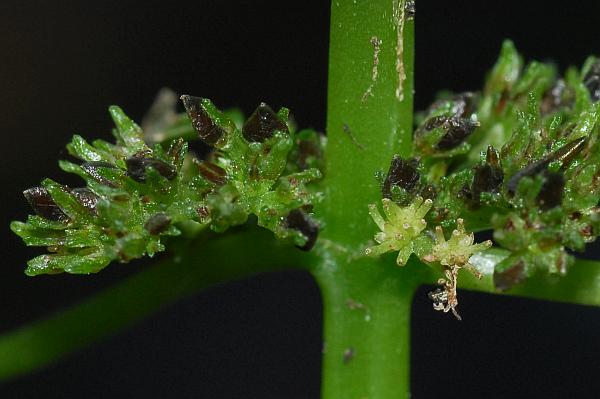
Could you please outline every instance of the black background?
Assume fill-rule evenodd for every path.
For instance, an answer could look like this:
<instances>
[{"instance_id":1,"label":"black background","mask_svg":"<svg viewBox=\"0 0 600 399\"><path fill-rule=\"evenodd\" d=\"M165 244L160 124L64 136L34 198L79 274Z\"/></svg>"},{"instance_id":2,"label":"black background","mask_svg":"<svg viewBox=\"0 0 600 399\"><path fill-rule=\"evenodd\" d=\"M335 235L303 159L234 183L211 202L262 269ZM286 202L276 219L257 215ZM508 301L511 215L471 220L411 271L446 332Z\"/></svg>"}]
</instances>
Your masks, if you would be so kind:
<instances>
[{"instance_id":1,"label":"black background","mask_svg":"<svg viewBox=\"0 0 600 399\"><path fill-rule=\"evenodd\" d=\"M47 176L73 185L77 180L60 172L55 160L65 156L64 146L74 132L89 138L109 138L110 121L105 109L110 104L117 104L138 121L161 86L211 98L221 107L236 105L249 112L261 101L290 107L301 126L324 129L329 7L326 1L197 2L81 2L1 1L0 6L0 48L1 220L0 331L5 331L65 307L145 267L143 261L112 265L96 276L56 276L28 278L23 274L24 263L40 250L25 248L8 229L9 220L23 219L29 211L20 192ZM168 307L131 328L42 371L0 387L1 398L141 397L264 398L318 398L320 381L321 306L318 288L307 273L292 272L267 275L218 287ZM597 397L600 386L600 309L464 292L460 293L463 323L431 310L425 287L417 293L413 308L412 389L414 398L447 397ZM416 105L423 109L438 89L477 89L497 55L502 39L510 36L528 59L554 60L562 69L571 64L580 65L588 53L600 54L600 17L592 0L563 3L521 0L493 2L419 1L417 7Z\"/></svg>"}]
</instances>

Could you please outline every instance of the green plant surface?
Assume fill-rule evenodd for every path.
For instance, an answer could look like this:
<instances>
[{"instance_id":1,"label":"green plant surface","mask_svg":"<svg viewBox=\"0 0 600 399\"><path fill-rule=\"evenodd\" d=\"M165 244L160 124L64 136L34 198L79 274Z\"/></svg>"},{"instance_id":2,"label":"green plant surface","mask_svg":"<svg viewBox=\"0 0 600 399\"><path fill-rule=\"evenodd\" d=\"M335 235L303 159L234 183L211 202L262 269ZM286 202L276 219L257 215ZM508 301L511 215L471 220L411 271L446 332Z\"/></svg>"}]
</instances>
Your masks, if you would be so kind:
<instances>
[{"instance_id":1,"label":"green plant surface","mask_svg":"<svg viewBox=\"0 0 600 399\"><path fill-rule=\"evenodd\" d=\"M581 251L600 234L599 198L600 62L591 56L581 68L570 68L561 79L553 66L537 62L525 65L511 41L506 41L480 92L441 95L427 110L413 115L414 2L405 0L332 1L326 138L310 129L297 131L288 119L288 109L273 110L263 103L245 120L239 111L222 112L208 99L182 95L187 114L175 113L175 95L162 91L142 130L117 107L109 108L116 125L114 144L75 137L67 148L81 163L61 162L61 167L84 178L85 188L72 189L50 180L24 193L37 215L10 226L29 245L46 247L49 253L31 260L25 273L94 273L115 261L123 262L166 250L166 257L156 265L64 312L0 336L0 380L34 370L143 317L154 309L211 285L265 271L299 268L310 271L321 289L324 307L323 398L409 398L410 308L414 291L422 284L439 284L430 294L433 309L458 314L457 288L600 306L600 263L576 259L568 251ZM199 159L188 153L185 140L197 137L213 148L207 158ZM475 241L473 232L493 230L495 244Z\"/></svg>"}]
</instances>

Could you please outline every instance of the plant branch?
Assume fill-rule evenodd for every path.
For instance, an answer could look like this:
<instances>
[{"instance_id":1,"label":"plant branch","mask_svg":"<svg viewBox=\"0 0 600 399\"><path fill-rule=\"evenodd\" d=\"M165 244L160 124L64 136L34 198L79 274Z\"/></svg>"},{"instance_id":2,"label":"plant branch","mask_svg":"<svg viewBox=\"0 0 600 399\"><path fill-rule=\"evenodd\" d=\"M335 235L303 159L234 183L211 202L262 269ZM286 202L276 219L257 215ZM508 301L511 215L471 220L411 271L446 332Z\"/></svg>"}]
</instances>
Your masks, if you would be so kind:
<instances>
[{"instance_id":1,"label":"plant branch","mask_svg":"<svg viewBox=\"0 0 600 399\"><path fill-rule=\"evenodd\" d=\"M195 239L176 249L175 254L142 272L62 312L0 336L0 380L5 380L38 369L92 342L114 333L146 316L160 307L219 283L237 279L261 272L296 268L306 263L307 257L289 246L276 243L271 233L266 230L246 227L237 229L228 234L200 243Z\"/></svg>"},{"instance_id":2,"label":"plant branch","mask_svg":"<svg viewBox=\"0 0 600 399\"><path fill-rule=\"evenodd\" d=\"M600 262L589 260L577 259L574 265L570 267L565 276L555 275L544 273L539 273L527 279L506 292L506 294L524 297L577 304L586 305L600 306ZM498 293L494 286L493 279L494 266L508 255L508 251L494 249L478 254L471 258L471 262L483 273L483 277L480 281L467 273L463 273L460 280L460 288L490 293Z\"/></svg>"}]
</instances>

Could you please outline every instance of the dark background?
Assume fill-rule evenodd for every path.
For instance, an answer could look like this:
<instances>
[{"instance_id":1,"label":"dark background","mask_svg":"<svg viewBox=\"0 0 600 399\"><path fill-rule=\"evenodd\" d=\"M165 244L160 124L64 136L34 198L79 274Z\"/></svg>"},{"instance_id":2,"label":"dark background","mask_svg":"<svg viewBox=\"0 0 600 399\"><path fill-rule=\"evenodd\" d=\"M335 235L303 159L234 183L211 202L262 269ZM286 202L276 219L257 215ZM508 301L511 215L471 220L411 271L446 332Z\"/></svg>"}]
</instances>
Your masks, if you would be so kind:
<instances>
[{"instance_id":1,"label":"dark background","mask_svg":"<svg viewBox=\"0 0 600 399\"><path fill-rule=\"evenodd\" d=\"M0 5L0 47L1 221L0 331L5 331L65 307L143 268L145 263L116 264L93 276L55 276L28 278L22 273L26 260L41 251L24 247L8 229L9 220L24 219L29 210L20 192L47 177L73 184L78 180L59 171L56 160L65 156L64 146L74 132L89 138L109 138L110 121L106 109L109 104L117 104L138 121L161 86L211 98L221 107L236 105L249 112L261 101L290 107L301 126L325 129L326 73L329 8L327 1L169 2L156 3L120 1L97 2L3 1ZM0 387L1 398L141 397L272 398L318 398L320 381L321 306L318 288L307 273L293 272L267 275L218 287L168 307L131 328L42 371ZM424 287L418 292L413 306L412 389L414 398L449 397L597 397L600 387L600 309L464 292L460 293L462 322L431 310ZM580 65L588 53L600 54L600 17L592 0L551 6L549 1L500 1L496 2L418 1L417 11L416 107L424 108L438 89L477 89L496 58L502 39L510 36L528 59L554 60L562 68L572 64Z\"/></svg>"}]
</instances>

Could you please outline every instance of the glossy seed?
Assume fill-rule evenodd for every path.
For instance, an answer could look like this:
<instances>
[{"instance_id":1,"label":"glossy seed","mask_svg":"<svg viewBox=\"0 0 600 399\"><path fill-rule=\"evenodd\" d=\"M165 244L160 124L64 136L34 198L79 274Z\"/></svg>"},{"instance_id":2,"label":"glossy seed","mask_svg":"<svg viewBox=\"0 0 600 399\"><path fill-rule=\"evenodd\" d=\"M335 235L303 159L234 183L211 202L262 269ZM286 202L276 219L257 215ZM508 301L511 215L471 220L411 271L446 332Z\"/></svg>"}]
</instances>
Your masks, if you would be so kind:
<instances>
[{"instance_id":1,"label":"glossy seed","mask_svg":"<svg viewBox=\"0 0 600 399\"><path fill-rule=\"evenodd\" d=\"M503 181L503 171L501 167L499 157L497 152L493 147L489 146L486 155L486 163L482 165L479 165L474 168L474 177L470 192L473 200L477 202L479 201L480 194L484 192L496 192L500 187Z\"/></svg>"},{"instance_id":2,"label":"glossy seed","mask_svg":"<svg viewBox=\"0 0 600 399\"><path fill-rule=\"evenodd\" d=\"M478 198L481 193L486 192L495 192L501 186L503 179L502 169L493 168L491 165L487 164L476 166L474 172L474 177L471 190L474 197Z\"/></svg>"},{"instance_id":3,"label":"glossy seed","mask_svg":"<svg viewBox=\"0 0 600 399\"><path fill-rule=\"evenodd\" d=\"M385 180L382 187L382 194L384 198L392 199L392 187L395 186L402 188L408 192L412 192L419 182L420 180L420 175L417 169L417 160L405 160L395 154L392 160Z\"/></svg>"},{"instance_id":4,"label":"glossy seed","mask_svg":"<svg viewBox=\"0 0 600 399\"><path fill-rule=\"evenodd\" d=\"M242 130L242 133L245 139L250 142L262 142L270 138L277 130L288 134L288 128L286 123L265 103L261 103L250 116L245 123Z\"/></svg>"},{"instance_id":5,"label":"glossy seed","mask_svg":"<svg viewBox=\"0 0 600 399\"><path fill-rule=\"evenodd\" d=\"M100 173L102 168L107 169L116 169L116 166L110 163L101 161L94 161L90 162L86 162L81 165L81 168L96 181L106 186L111 187L118 187L115 183L110 180L106 178Z\"/></svg>"},{"instance_id":6,"label":"glossy seed","mask_svg":"<svg viewBox=\"0 0 600 399\"><path fill-rule=\"evenodd\" d=\"M164 213L157 213L149 218L147 222L144 224L144 228L152 235L157 235L165 231L169 226L171 222L171 218Z\"/></svg>"},{"instance_id":7,"label":"glossy seed","mask_svg":"<svg viewBox=\"0 0 600 399\"><path fill-rule=\"evenodd\" d=\"M126 160L127 172L128 176L138 182L144 182L146 179L146 172L148 168L152 168L158 172L162 176L169 180L171 180L175 178L177 174L175 168L168 164L158 159L154 158L132 157Z\"/></svg>"},{"instance_id":8,"label":"glossy seed","mask_svg":"<svg viewBox=\"0 0 600 399\"><path fill-rule=\"evenodd\" d=\"M562 162L561 169L563 170L567 168L571 164L574 159L585 147L587 143L587 137L581 137L568 143L556 151L552 156L552 160L558 160Z\"/></svg>"},{"instance_id":9,"label":"glossy seed","mask_svg":"<svg viewBox=\"0 0 600 399\"><path fill-rule=\"evenodd\" d=\"M69 217L62 211L54 201L48 191L42 187L33 187L24 191L23 194L31 207L37 215L43 218L54 221L66 222L69 221Z\"/></svg>"},{"instance_id":10,"label":"glossy seed","mask_svg":"<svg viewBox=\"0 0 600 399\"><path fill-rule=\"evenodd\" d=\"M212 120L209 114L202 103L209 100L197 97L182 94L181 99L194 128L202 140L209 145L214 146L225 134L225 130L219 126L216 122Z\"/></svg>"},{"instance_id":11,"label":"glossy seed","mask_svg":"<svg viewBox=\"0 0 600 399\"><path fill-rule=\"evenodd\" d=\"M205 179L217 185L224 185L227 181L226 171L222 168L215 164L211 162L202 161L198 163L199 172Z\"/></svg>"},{"instance_id":12,"label":"glossy seed","mask_svg":"<svg viewBox=\"0 0 600 399\"><path fill-rule=\"evenodd\" d=\"M446 132L437 144L437 148L444 151L452 149L460 145L479 125L479 123L468 119L460 118L449 118L444 125Z\"/></svg>"},{"instance_id":13,"label":"glossy seed","mask_svg":"<svg viewBox=\"0 0 600 399\"><path fill-rule=\"evenodd\" d=\"M92 213L96 214L96 207L99 197L87 188L81 187L83 188L75 188L70 191L76 199L86 208Z\"/></svg>"},{"instance_id":14,"label":"glossy seed","mask_svg":"<svg viewBox=\"0 0 600 399\"><path fill-rule=\"evenodd\" d=\"M507 184L507 190L509 194L514 194L519 182L523 177L536 175L546 169L551 162L556 161L561 161L562 163L561 169L566 169L577 155L583 150L587 141L586 137L581 137L566 144L547 156L543 159L528 165L510 178Z\"/></svg>"},{"instance_id":15,"label":"glossy seed","mask_svg":"<svg viewBox=\"0 0 600 399\"><path fill-rule=\"evenodd\" d=\"M426 120L422 128L426 131L430 131L434 129L442 126L446 123L452 118L448 116L435 116Z\"/></svg>"},{"instance_id":16,"label":"glossy seed","mask_svg":"<svg viewBox=\"0 0 600 399\"><path fill-rule=\"evenodd\" d=\"M306 243L302 246L297 247L308 252L315 244L319 231L319 226L304 212L299 209L295 209L290 212L286 218L286 227L297 230L303 234L307 239Z\"/></svg>"}]
</instances>

